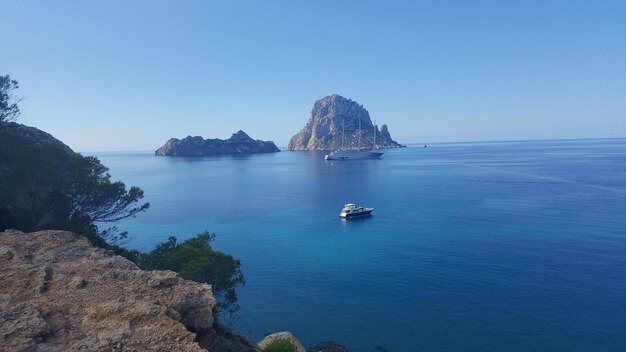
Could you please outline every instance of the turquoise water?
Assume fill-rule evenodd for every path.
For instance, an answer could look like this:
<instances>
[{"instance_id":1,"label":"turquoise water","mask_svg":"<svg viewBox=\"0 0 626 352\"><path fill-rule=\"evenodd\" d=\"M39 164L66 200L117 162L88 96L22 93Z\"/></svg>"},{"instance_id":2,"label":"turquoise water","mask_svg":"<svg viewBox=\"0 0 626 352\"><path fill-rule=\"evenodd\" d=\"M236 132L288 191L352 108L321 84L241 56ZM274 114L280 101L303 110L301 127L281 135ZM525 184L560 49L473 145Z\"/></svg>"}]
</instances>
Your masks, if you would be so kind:
<instances>
[{"instance_id":1,"label":"turquoise water","mask_svg":"<svg viewBox=\"0 0 626 352\"><path fill-rule=\"evenodd\" d=\"M308 347L325 340L343 343L353 351L374 351L378 345L391 352L417 351L626 351L626 139L441 144L384 151L382 160L327 162L319 152L288 152L240 157L182 158L155 157L148 153L98 154L115 179L143 188L152 205L148 212L116 225L131 232L129 247L146 250L173 234L184 239L206 229L218 235L213 247L239 257L248 284L239 290L241 310L234 329L259 340L265 333L290 330ZM373 217L353 221L340 220L337 215L346 200L375 208Z\"/></svg>"}]
</instances>

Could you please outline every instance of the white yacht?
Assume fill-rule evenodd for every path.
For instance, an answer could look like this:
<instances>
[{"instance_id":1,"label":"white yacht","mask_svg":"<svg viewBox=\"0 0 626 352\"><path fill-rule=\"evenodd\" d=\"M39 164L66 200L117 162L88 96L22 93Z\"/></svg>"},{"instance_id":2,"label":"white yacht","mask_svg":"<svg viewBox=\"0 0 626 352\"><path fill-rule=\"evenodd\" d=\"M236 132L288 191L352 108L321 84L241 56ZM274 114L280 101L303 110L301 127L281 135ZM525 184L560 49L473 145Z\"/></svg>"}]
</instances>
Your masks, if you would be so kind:
<instances>
[{"instance_id":1,"label":"white yacht","mask_svg":"<svg viewBox=\"0 0 626 352\"><path fill-rule=\"evenodd\" d=\"M380 158L383 154L382 152L376 152L369 150L338 150L331 152L325 156L325 160L348 160L369 159L376 159Z\"/></svg>"},{"instance_id":2,"label":"white yacht","mask_svg":"<svg viewBox=\"0 0 626 352\"><path fill-rule=\"evenodd\" d=\"M369 215L375 209L371 208L368 208L362 207L352 203L346 203L341 211L342 212L338 215L342 218L347 218L359 216Z\"/></svg>"},{"instance_id":3,"label":"white yacht","mask_svg":"<svg viewBox=\"0 0 626 352\"><path fill-rule=\"evenodd\" d=\"M378 152L376 148L376 138L377 126L374 122L374 139L371 150L365 150L361 148L361 121L359 118L359 128L358 132L359 136L357 149L344 149L344 132L342 128L342 147L339 149L331 152L325 156L325 160L348 160L371 159L376 159L380 158L383 154L383 152Z\"/></svg>"}]
</instances>

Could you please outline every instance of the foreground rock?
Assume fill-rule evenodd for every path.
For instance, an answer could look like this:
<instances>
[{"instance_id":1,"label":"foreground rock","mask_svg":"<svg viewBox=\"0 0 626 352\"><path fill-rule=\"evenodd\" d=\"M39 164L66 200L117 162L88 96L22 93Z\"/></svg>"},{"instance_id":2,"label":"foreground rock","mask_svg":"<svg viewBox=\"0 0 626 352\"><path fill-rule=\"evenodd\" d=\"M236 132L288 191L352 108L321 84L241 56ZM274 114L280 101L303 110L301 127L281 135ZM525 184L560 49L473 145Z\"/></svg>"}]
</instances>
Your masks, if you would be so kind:
<instances>
[{"instance_id":1,"label":"foreground rock","mask_svg":"<svg viewBox=\"0 0 626 352\"><path fill-rule=\"evenodd\" d=\"M295 337L294 335L289 332L285 331L286 332L279 332L271 334L267 336L256 345L262 350L263 350L274 341L285 340L290 341L296 348L296 352L306 352L306 349L302 345Z\"/></svg>"},{"instance_id":2,"label":"foreground rock","mask_svg":"<svg viewBox=\"0 0 626 352\"><path fill-rule=\"evenodd\" d=\"M371 148L374 140L374 126L366 109L356 102L335 94L318 100L314 104L309 121L297 134L292 137L288 145L288 150L333 150L341 147L343 137L345 148L358 148L359 119L361 123L361 147L366 148ZM392 139L386 125L382 125L380 129L376 131L376 146L384 148L403 147Z\"/></svg>"},{"instance_id":3,"label":"foreground rock","mask_svg":"<svg viewBox=\"0 0 626 352\"><path fill-rule=\"evenodd\" d=\"M223 332L216 320L216 303L209 285L197 283L179 278L176 273L168 271L142 271L131 262L108 251L93 247L84 237L65 231L42 231L28 234L9 230L0 234L0 351L204 351L203 347L216 351L258 351L246 338Z\"/></svg>"},{"instance_id":4,"label":"foreground rock","mask_svg":"<svg viewBox=\"0 0 626 352\"><path fill-rule=\"evenodd\" d=\"M155 151L155 155L172 156L199 156L222 155L247 154L258 153L271 153L280 151L275 144L271 141L254 140L241 130L232 135L229 139L224 140L218 139L204 139L198 136L194 137L188 136L182 139L171 138L160 148Z\"/></svg>"}]
</instances>

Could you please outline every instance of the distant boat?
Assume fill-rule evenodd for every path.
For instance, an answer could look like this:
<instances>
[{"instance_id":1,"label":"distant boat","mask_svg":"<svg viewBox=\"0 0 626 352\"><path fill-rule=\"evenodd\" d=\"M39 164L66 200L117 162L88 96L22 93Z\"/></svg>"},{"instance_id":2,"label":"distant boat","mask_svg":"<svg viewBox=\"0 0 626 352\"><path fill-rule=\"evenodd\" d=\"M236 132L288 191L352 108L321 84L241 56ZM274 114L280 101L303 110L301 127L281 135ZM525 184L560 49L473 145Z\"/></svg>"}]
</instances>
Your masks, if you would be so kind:
<instances>
[{"instance_id":1,"label":"distant boat","mask_svg":"<svg viewBox=\"0 0 626 352\"><path fill-rule=\"evenodd\" d=\"M362 207L352 203L349 203L345 204L339 215L342 218L347 218L361 216L369 215L375 209L371 208L368 208Z\"/></svg>"},{"instance_id":2,"label":"distant boat","mask_svg":"<svg viewBox=\"0 0 626 352\"><path fill-rule=\"evenodd\" d=\"M358 149L344 149L344 135L345 125L343 126L342 131L342 145L340 149L331 152L325 156L325 160L350 160L373 159L379 159L383 154L383 152L378 152L376 148L376 138L377 126L374 122L374 139L371 150L365 150L361 148L361 136L362 132L361 127L361 120L359 116L359 126L358 133L359 137L358 142Z\"/></svg>"}]
</instances>

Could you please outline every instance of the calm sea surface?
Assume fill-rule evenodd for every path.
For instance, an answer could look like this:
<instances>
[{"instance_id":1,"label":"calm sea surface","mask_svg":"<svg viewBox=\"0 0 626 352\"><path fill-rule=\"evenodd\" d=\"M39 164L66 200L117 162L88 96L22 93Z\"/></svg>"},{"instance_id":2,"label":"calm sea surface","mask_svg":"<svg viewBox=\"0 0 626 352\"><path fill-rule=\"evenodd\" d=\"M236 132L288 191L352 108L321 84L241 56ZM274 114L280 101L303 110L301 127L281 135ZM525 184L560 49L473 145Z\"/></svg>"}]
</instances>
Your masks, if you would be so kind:
<instances>
[{"instance_id":1,"label":"calm sea surface","mask_svg":"<svg viewBox=\"0 0 626 352\"><path fill-rule=\"evenodd\" d=\"M179 158L157 157L149 153L98 153L101 162L110 167L113 178L143 188L152 208L134 219L116 224L131 233L130 247L146 251L173 234L184 239L206 230L218 234L213 246L240 259L247 284L239 290L241 310L235 329L257 340L269 332L291 330L307 347L326 340L343 343L352 351L374 352L379 345L391 352L430 351L626 351L626 139L437 144L386 151L381 160L326 162L321 152L292 152L236 157ZM375 208L372 218L344 221L337 216L343 204L348 201Z\"/></svg>"}]
</instances>

